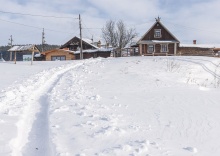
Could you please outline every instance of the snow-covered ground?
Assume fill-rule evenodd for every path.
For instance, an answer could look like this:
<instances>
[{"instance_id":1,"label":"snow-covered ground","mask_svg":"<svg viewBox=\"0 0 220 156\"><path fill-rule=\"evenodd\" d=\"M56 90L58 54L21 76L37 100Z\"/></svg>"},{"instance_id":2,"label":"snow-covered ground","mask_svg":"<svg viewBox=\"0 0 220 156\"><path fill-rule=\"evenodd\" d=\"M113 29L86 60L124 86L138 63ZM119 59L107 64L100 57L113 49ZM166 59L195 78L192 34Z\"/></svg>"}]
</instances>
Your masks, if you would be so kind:
<instances>
[{"instance_id":1,"label":"snow-covered ground","mask_svg":"<svg viewBox=\"0 0 220 156\"><path fill-rule=\"evenodd\" d=\"M205 57L129 57L125 58L91 59L80 61L50 62L36 62L31 66L29 62L19 62L15 65L11 62L0 62L1 79L0 84L0 152L1 156L97 156L164 156L190 156L194 155L205 156L220 156L220 59Z\"/></svg>"}]
</instances>

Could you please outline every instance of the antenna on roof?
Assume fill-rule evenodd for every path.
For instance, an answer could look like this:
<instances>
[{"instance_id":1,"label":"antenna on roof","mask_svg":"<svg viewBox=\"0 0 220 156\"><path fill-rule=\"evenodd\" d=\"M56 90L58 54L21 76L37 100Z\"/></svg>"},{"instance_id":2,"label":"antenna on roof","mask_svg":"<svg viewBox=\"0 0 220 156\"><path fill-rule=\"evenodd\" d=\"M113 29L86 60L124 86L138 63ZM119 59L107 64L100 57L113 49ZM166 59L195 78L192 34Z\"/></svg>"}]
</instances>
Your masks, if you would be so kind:
<instances>
[{"instance_id":1,"label":"antenna on roof","mask_svg":"<svg viewBox=\"0 0 220 156\"><path fill-rule=\"evenodd\" d=\"M154 19L156 19L156 22L160 22L161 17L157 16L159 17Z\"/></svg>"},{"instance_id":2,"label":"antenna on roof","mask_svg":"<svg viewBox=\"0 0 220 156\"><path fill-rule=\"evenodd\" d=\"M92 43L93 45L93 34L91 39Z\"/></svg>"}]
</instances>

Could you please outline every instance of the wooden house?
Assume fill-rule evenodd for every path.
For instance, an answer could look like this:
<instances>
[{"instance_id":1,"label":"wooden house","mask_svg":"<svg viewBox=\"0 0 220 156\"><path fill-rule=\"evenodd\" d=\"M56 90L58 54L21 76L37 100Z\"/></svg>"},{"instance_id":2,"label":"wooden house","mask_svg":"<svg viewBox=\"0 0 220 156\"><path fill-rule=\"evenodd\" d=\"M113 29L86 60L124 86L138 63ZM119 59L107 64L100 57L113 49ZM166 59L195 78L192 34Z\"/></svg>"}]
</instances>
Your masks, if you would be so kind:
<instances>
[{"instance_id":1,"label":"wooden house","mask_svg":"<svg viewBox=\"0 0 220 156\"><path fill-rule=\"evenodd\" d=\"M73 60L80 59L80 47L81 49L80 42L80 38L75 36L63 45L58 49L54 49L43 52L42 55L44 55L46 61L50 61L61 60L61 61L66 60ZM92 40L88 39L82 39L82 43L83 51L82 49L83 54L83 58L86 59L91 58L102 57L107 58L105 57L110 57L111 49L101 48L97 46L92 43Z\"/></svg>"},{"instance_id":2,"label":"wooden house","mask_svg":"<svg viewBox=\"0 0 220 156\"><path fill-rule=\"evenodd\" d=\"M75 36L76 37L74 37L67 42L59 48L62 49L67 49L73 51L75 51L80 50L81 46L80 48L80 38ZM92 41L93 40L87 39L82 39L82 49L84 50L93 49L91 50L95 49L97 49L100 47L95 46Z\"/></svg>"},{"instance_id":3,"label":"wooden house","mask_svg":"<svg viewBox=\"0 0 220 156\"><path fill-rule=\"evenodd\" d=\"M193 44L180 44L179 46L177 55L186 56L214 56L214 50L213 52L214 46L215 45L203 44L196 44L196 40L193 40Z\"/></svg>"},{"instance_id":4,"label":"wooden house","mask_svg":"<svg viewBox=\"0 0 220 156\"><path fill-rule=\"evenodd\" d=\"M11 54L12 52L12 57L14 57L15 65L16 63L16 61L31 61L31 65L34 59L34 55L39 54L40 52L40 51L36 45L21 45L19 46L17 45L12 47L8 50Z\"/></svg>"},{"instance_id":5,"label":"wooden house","mask_svg":"<svg viewBox=\"0 0 220 156\"><path fill-rule=\"evenodd\" d=\"M180 42L179 41L161 22L159 17L158 17L153 25L141 38L137 43L139 45L139 49L140 55L176 55L177 53L178 47Z\"/></svg>"},{"instance_id":6,"label":"wooden house","mask_svg":"<svg viewBox=\"0 0 220 156\"><path fill-rule=\"evenodd\" d=\"M59 48L46 51L42 52L42 55L44 55L46 61L52 61L61 60L59 61L72 60L79 59L77 55L79 54L76 54L75 56L76 51L79 51L80 49L80 38L79 38L75 36L76 37L74 37L64 44ZM96 49L99 47L94 46L88 39L83 39L82 42L83 49Z\"/></svg>"},{"instance_id":7,"label":"wooden house","mask_svg":"<svg viewBox=\"0 0 220 156\"><path fill-rule=\"evenodd\" d=\"M49 50L41 53L44 57L45 60L48 61L57 61L57 60L61 61L70 60L74 60L75 58L74 51L67 50L63 49L51 49L53 50Z\"/></svg>"},{"instance_id":8,"label":"wooden house","mask_svg":"<svg viewBox=\"0 0 220 156\"><path fill-rule=\"evenodd\" d=\"M105 58L110 57L111 53L111 49L107 49L101 48L102 49L88 50L83 50L83 58L85 59L94 58L101 57ZM75 53L74 51L75 59L80 59L80 51L76 51Z\"/></svg>"}]
</instances>

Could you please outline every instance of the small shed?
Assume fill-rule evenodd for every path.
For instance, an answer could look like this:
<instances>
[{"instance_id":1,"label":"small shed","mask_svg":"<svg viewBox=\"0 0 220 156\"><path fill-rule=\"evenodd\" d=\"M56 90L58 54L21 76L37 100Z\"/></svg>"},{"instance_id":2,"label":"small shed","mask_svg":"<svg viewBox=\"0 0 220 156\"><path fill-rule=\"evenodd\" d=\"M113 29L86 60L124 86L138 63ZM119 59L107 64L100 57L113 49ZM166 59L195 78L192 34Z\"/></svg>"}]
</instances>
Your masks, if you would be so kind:
<instances>
[{"instance_id":1,"label":"small shed","mask_svg":"<svg viewBox=\"0 0 220 156\"><path fill-rule=\"evenodd\" d=\"M38 46L32 45L22 45L18 46L14 46L7 51L15 53L14 54L14 60L16 65L17 57L17 53L21 53L22 54L22 58L19 59L19 61L25 61L27 58L27 60L31 60L31 64L33 64L34 55L40 53L40 50L36 47Z\"/></svg>"},{"instance_id":2,"label":"small shed","mask_svg":"<svg viewBox=\"0 0 220 156\"><path fill-rule=\"evenodd\" d=\"M195 44L180 44L180 45L178 49L178 55L187 56L214 56L214 52L213 50L214 46L213 45L205 44L197 44L193 43Z\"/></svg>"}]
</instances>

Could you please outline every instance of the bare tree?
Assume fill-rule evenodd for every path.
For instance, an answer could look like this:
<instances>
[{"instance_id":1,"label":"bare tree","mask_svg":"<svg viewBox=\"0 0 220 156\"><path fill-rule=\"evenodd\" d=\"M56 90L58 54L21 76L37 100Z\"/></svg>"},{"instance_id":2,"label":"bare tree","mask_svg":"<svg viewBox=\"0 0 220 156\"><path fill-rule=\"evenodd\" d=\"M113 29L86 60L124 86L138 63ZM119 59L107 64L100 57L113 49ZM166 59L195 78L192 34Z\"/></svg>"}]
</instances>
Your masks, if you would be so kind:
<instances>
[{"instance_id":1,"label":"bare tree","mask_svg":"<svg viewBox=\"0 0 220 156\"><path fill-rule=\"evenodd\" d=\"M121 49L125 47L133 38L137 36L136 30L133 28L128 29L124 22L121 20L120 19L117 23L114 21L111 20L107 21L105 26L102 29L102 35L105 41L110 44L115 48L119 48L121 53Z\"/></svg>"},{"instance_id":2,"label":"bare tree","mask_svg":"<svg viewBox=\"0 0 220 156\"><path fill-rule=\"evenodd\" d=\"M102 35L104 39L106 42L107 43L111 44L113 47L117 47L116 31L115 28L115 22L111 20L110 20L106 22L106 24L102 29Z\"/></svg>"}]
</instances>

